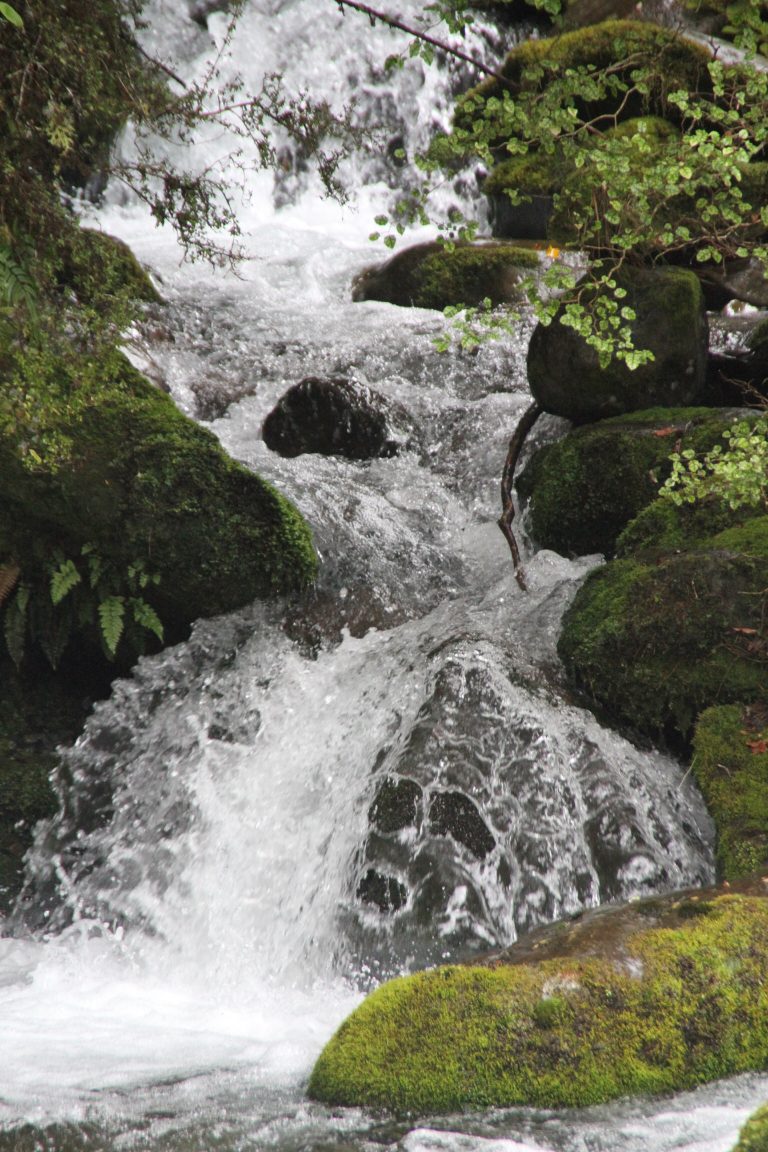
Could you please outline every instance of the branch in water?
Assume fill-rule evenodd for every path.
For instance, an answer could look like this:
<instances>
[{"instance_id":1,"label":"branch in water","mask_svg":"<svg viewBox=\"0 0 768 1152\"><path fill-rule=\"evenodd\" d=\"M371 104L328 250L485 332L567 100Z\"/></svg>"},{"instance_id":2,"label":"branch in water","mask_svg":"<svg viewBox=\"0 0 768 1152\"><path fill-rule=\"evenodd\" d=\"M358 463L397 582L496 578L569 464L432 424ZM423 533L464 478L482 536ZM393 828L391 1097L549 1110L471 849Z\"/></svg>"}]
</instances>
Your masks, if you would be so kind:
<instances>
[{"instance_id":1,"label":"branch in water","mask_svg":"<svg viewBox=\"0 0 768 1152\"><path fill-rule=\"evenodd\" d=\"M523 413L511 438L501 480L502 513L497 522L508 543L512 557L516 579L519 586L524 592L528 590L517 544L512 528L512 523L515 513L512 487L515 469L525 440L543 409L539 404L534 403Z\"/></svg>"}]
</instances>

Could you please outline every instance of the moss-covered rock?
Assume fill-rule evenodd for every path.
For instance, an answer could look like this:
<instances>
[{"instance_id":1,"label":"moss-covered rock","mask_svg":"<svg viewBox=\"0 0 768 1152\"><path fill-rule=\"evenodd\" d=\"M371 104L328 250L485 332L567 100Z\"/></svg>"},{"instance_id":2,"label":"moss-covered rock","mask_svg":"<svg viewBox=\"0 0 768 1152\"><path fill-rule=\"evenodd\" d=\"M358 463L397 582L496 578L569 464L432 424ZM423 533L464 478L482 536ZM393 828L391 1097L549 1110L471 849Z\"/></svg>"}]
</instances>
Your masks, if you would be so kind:
<instances>
[{"instance_id":1,"label":"moss-covered rock","mask_svg":"<svg viewBox=\"0 0 768 1152\"><path fill-rule=\"evenodd\" d=\"M745 1123L740 1131L739 1138L732 1152L768 1152L768 1103L759 1108Z\"/></svg>"},{"instance_id":2,"label":"moss-covered rock","mask_svg":"<svg viewBox=\"0 0 768 1152\"><path fill-rule=\"evenodd\" d=\"M436 242L414 245L398 253L385 263L366 270L357 277L353 286L354 301L379 300L397 305L437 309L441 310L448 306L462 304L476 306L488 297L493 305L521 301L520 281L538 266L539 258L533 250L497 243L458 244L451 249Z\"/></svg>"},{"instance_id":3,"label":"moss-covered rock","mask_svg":"<svg viewBox=\"0 0 768 1152\"><path fill-rule=\"evenodd\" d=\"M161 299L150 278L127 244L115 237L93 229L81 228L72 233L71 240L62 253L62 263L58 278L60 285L73 289L80 303L88 304L119 296L148 303L160 303Z\"/></svg>"},{"instance_id":4,"label":"moss-covered rock","mask_svg":"<svg viewBox=\"0 0 768 1152\"><path fill-rule=\"evenodd\" d=\"M699 717L694 736L693 771L716 826L718 869L724 879L733 880L756 871L768 858L768 707L732 705L707 710ZM736 634L734 640L758 661L763 661L765 672L768 677L768 638L748 634Z\"/></svg>"},{"instance_id":5,"label":"moss-covered rock","mask_svg":"<svg viewBox=\"0 0 768 1152\"><path fill-rule=\"evenodd\" d=\"M619 533L644 508L653 501L671 470L670 453L684 450L707 451L717 443L725 443L721 434L736 418L730 409L658 409L624 415L575 429L558 442L540 447L515 482L519 493L530 502L527 511L530 534L539 545L570 556L599 553L612 556Z\"/></svg>"},{"instance_id":6,"label":"moss-covered rock","mask_svg":"<svg viewBox=\"0 0 768 1152\"><path fill-rule=\"evenodd\" d=\"M559 322L559 314L549 326L537 325L528 350L528 378L533 395L546 411L580 422L661 406L676 407L707 403L706 380L708 330L703 294L696 274L680 268L637 268L617 276L618 285L626 290L625 302L635 311L636 319L630 323L635 347L652 351L654 360L633 370L614 357L606 368L601 368L597 351L575 330Z\"/></svg>"},{"instance_id":7,"label":"moss-covered rock","mask_svg":"<svg viewBox=\"0 0 768 1152\"><path fill-rule=\"evenodd\" d=\"M560 34L555 37L529 40L513 49L500 69L510 92L543 90L565 70L587 66L593 69L615 67L620 78L631 87L631 72L639 66L647 66L650 74L646 92L636 90L622 103L620 119L628 119L649 114L675 118L676 110L668 104L668 95L675 90L706 91L709 84L707 67L712 55L706 47L682 37L674 31L652 24L629 20L608 20L598 24ZM502 94L502 82L495 78L489 78L463 96L457 104L456 119L459 125L469 125L485 102ZM583 103L579 111L583 119L614 112L617 101L607 98ZM617 67L623 61L627 62L623 70Z\"/></svg>"},{"instance_id":8,"label":"moss-covered rock","mask_svg":"<svg viewBox=\"0 0 768 1152\"><path fill-rule=\"evenodd\" d=\"M698 551L712 548L723 549L757 557L766 556L766 518L761 507L742 507L735 512L719 502L677 506L667 499L660 499L647 506L620 534L617 541L617 554L621 557L633 557L647 563L655 563L657 559L676 551Z\"/></svg>"},{"instance_id":9,"label":"moss-covered rock","mask_svg":"<svg viewBox=\"0 0 768 1152\"><path fill-rule=\"evenodd\" d=\"M88 605L89 587L81 549L86 546L118 575L137 565L160 580L143 588L143 594L164 620L168 639L178 634L194 619L234 609L255 598L300 587L313 579L317 564L309 531L296 509L263 480L227 456L214 436L180 413L168 396L153 387L125 362L120 375L79 412L77 421L58 430L67 437L68 455L57 468L36 470L21 462L18 444L10 434L0 440L0 481L4 495L0 518L0 544L21 568L20 583L31 587L29 612L46 613L50 633L77 622ZM49 588L53 561L58 554L83 568L82 577L54 613Z\"/></svg>"},{"instance_id":10,"label":"moss-covered rock","mask_svg":"<svg viewBox=\"0 0 768 1152\"><path fill-rule=\"evenodd\" d=\"M643 116L624 121L602 134L584 137L580 158L586 162L577 168L577 154L572 152L567 160L563 151L551 153L533 148L523 155L516 155L502 161L494 167L483 185L483 191L489 198L489 213L494 236L507 238L548 239L553 245L564 246L578 244L582 237L578 224L582 213L594 217L593 195L597 177L589 161L596 152L620 144L622 160L628 165L629 173L642 171L666 150L675 146L680 134L670 122L655 116Z\"/></svg>"},{"instance_id":11,"label":"moss-covered rock","mask_svg":"<svg viewBox=\"0 0 768 1152\"><path fill-rule=\"evenodd\" d=\"M614 718L654 738L666 738L677 744L688 739L697 714L712 705L768 700L768 681L765 664L756 660L739 638L752 634L762 635L765 626L767 557L758 542L751 552L716 547L712 541L707 549L664 555L644 562L634 557L616 560L590 574L565 615L558 650L572 680Z\"/></svg>"},{"instance_id":12,"label":"moss-covered rock","mask_svg":"<svg viewBox=\"0 0 768 1152\"><path fill-rule=\"evenodd\" d=\"M318 1059L309 1084L310 1096L330 1103L430 1113L494 1106L586 1106L624 1095L679 1090L742 1071L765 1068L768 1058L768 904L765 898L768 879L761 876L735 890L709 890L643 901L623 908L601 909L532 934L482 966L440 968L392 981L375 991L342 1025Z\"/></svg>"}]
</instances>

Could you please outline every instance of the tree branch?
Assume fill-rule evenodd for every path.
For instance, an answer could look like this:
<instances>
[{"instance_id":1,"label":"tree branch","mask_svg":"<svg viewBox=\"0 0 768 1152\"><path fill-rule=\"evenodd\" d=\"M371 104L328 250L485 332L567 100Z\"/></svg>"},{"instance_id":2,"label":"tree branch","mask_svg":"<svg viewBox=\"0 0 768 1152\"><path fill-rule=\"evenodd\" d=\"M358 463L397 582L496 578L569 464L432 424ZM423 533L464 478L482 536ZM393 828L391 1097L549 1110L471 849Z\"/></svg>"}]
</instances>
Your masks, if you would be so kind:
<instances>
[{"instance_id":1,"label":"tree branch","mask_svg":"<svg viewBox=\"0 0 768 1152\"><path fill-rule=\"evenodd\" d=\"M340 9L349 8L369 16L372 21L379 20L388 26L404 32L417 40L424 42L453 57L471 65L475 69L506 84L508 80L502 73L486 66L469 55L399 20L356 0L335 0Z\"/></svg>"},{"instance_id":2,"label":"tree branch","mask_svg":"<svg viewBox=\"0 0 768 1152\"><path fill-rule=\"evenodd\" d=\"M538 403L533 403L522 415L511 438L501 480L502 513L497 522L510 547L517 583L524 592L528 590L516 540L511 526L515 513L512 486L516 465L525 440L543 409Z\"/></svg>"}]
</instances>

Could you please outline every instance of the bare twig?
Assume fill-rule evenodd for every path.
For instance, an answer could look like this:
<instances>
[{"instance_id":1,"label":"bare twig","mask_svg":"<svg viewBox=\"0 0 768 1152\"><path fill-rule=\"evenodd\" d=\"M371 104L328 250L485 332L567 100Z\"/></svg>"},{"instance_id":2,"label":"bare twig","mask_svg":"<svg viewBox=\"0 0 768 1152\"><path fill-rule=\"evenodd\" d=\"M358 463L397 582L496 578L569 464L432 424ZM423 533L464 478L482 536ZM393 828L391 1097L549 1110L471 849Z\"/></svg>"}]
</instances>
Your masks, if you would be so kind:
<instances>
[{"instance_id":1,"label":"bare twig","mask_svg":"<svg viewBox=\"0 0 768 1152\"><path fill-rule=\"evenodd\" d=\"M501 480L502 513L497 522L508 543L511 552L517 584L524 591L528 590L518 548L512 528L512 523L515 513L512 486L515 469L525 440L543 409L538 403L533 403L526 410L520 419L510 440Z\"/></svg>"},{"instance_id":2,"label":"bare twig","mask_svg":"<svg viewBox=\"0 0 768 1152\"><path fill-rule=\"evenodd\" d=\"M420 41L424 42L453 57L461 60L484 74L499 80L506 85L509 80L500 72L488 67L462 51L421 31L414 27L356 0L335 0L340 9L349 8L367 15L373 21L378 20L390 27L400 30Z\"/></svg>"}]
</instances>

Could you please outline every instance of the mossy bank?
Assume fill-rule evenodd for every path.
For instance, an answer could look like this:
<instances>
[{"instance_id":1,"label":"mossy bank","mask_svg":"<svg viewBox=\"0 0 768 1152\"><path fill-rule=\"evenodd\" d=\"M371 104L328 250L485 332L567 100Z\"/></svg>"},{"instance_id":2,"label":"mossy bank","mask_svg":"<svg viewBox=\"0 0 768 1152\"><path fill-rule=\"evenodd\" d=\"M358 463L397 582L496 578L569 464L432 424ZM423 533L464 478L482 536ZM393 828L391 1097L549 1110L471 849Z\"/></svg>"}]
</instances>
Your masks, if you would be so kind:
<instances>
[{"instance_id":1,"label":"mossy bank","mask_svg":"<svg viewBox=\"0 0 768 1152\"><path fill-rule=\"evenodd\" d=\"M768 922L767 879L761 876L730 890L710 890L658 898L619 908L599 910L534 933L484 965L441 968L392 981L375 991L344 1023L321 1054L308 1085L311 1097L331 1103L427 1113L505 1106L565 1107L590 1105L627 1095L676 1091L768 1064Z\"/></svg>"}]
</instances>

